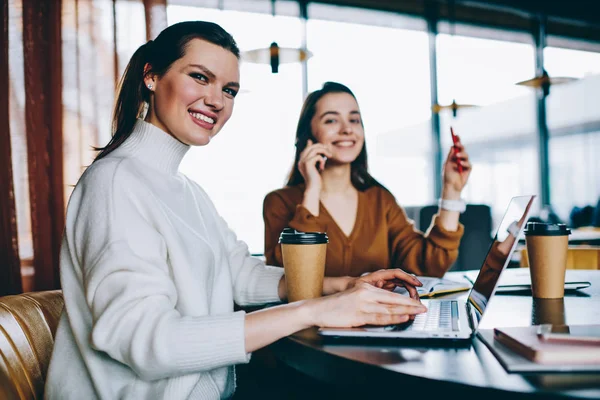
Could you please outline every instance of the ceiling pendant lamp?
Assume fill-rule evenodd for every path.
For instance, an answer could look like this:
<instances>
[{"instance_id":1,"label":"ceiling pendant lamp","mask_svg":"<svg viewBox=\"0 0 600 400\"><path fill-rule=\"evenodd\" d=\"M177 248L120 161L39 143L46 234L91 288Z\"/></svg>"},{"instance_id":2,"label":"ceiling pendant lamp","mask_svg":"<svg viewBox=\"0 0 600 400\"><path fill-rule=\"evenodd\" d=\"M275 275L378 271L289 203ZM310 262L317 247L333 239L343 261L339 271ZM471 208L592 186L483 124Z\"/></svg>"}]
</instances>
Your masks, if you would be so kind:
<instances>
[{"instance_id":1,"label":"ceiling pendant lamp","mask_svg":"<svg viewBox=\"0 0 600 400\"><path fill-rule=\"evenodd\" d=\"M543 64L544 64L543 52L546 46L546 19L544 16L540 16L537 24L538 30L535 35L536 39L536 52L538 51L542 53L536 53L536 63L542 64L536 72L536 76L530 79L515 83L517 85L531 87L536 89L540 89L544 97L549 95L551 85L568 83L577 80L577 78L569 77L550 77Z\"/></svg>"},{"instance_id":2,"label":"ceiling pendant lamp","mask_svg":"<svg viewBox=\"0 0 600 400\"><path fill-rule=\"evenodd\" d=\"M468 104L459 104L453 99L452 103L448 104L450 105L446 105L434 104L432 107L432 112L435 113L439 113L444 110L450 110L452 113L453 117L456 117L459 109L472 108L477 107L476 105Z\"/></svg>"},{"instance_id":3,"label":"ceiling pendant lamp","mask_svg":"<svg viewBox=\"0 0 600 400\"><path fill-rule=\"evenodd\" d=\"M578 80L577 78L569 77L550 77L546 70L544 69L541 75L536 76L528 80L517 82L516 85L525 86L535 88L541 88L546 97L549 93L550 85L563 84L571 82Z\"/></svg>"},{"instance_id":4,"label":"ceiling pendant lamp","mask_svg":"<svg viewBox=\"0 0 600 400\"><path fill-rule=\"evenodd\" d=\"M271 65L271 73L278 73L280 64L298 62L303 62L309 59L313 54L304 48L294 48L280 47L274 40L268 48L262 48L250 50L242 53L242 59L247 62ZM271 0L271 6L272 16L275 17L275 0Z\"/></svg>"}]
</instances>

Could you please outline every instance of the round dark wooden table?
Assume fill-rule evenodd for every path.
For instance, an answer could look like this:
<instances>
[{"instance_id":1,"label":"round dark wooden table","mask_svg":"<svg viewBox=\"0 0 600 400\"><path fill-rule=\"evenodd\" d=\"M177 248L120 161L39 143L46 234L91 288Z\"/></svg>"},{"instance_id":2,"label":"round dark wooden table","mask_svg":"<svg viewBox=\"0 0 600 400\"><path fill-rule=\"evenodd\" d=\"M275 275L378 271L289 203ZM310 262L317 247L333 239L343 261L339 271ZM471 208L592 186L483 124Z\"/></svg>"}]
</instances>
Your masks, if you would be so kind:
<instances>
[{"instance_id":1,"label":"round dark wooden table","mask_svg":"<svg viewBox=\"0 0 600 400\"><path fill-rule=\"evenodd\" d=\"M407 346L399 341L374 342L368 339L350 342L333 339L324 340L316 334L316 328L300 335L294 335L283 339L269 346L277 359L286 366L325 384L342 398L386 396L401 397L409 393L428 398L432 396L456 396L493 398L591 398L600 399L600 373L560 373L508 374L482 341L474 337L469 347L423 347ZM600 271L568 270L567 275L568 280L591 281L592 287L566 294L560 310L546 317L564 319L565 324L600 324ZM479 329L507 326L527 326L545 321L540 321L540 312L530 294L515 295L497 294L491 299ZM451 279L455 273L448 273L447 277ZM464 293L456 297L466 297Z\"/></svg>"}]
</instances>

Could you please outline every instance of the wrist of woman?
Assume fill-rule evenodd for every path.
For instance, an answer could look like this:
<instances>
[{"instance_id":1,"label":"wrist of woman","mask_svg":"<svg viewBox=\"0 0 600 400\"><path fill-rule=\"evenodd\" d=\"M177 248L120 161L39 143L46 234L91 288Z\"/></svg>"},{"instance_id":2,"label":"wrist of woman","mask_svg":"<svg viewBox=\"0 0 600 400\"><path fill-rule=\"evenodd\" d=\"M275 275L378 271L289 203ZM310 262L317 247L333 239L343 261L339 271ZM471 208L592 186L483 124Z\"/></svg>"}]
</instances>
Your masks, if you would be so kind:
<instances>
[{"instance_id":1,"label":"wrist of woman","mask_svg":"<svg viewBox=\"0 0 600 400\"><path fill-rule=\"evenodd\" d=\"M312 215L317 216L319 215L320 189L318 192L316 189L309 189L307 188L304 193L303 201L302 202L302 206L308 210Z\"/></svg>"},{"instance_id":2,"label":"wrist of woman","mask_svg":"<svg viewBox=\"0 0 600 400\"><path fill-rule=\"evenodd\" d=\"M320 326L321 322L319 319L320 314L319 307L321 300L317 298L318 299L314 299L306 300L302 301L298 309L299 315L299 319L302 325L306 328L314 326Z\"/></svg>"},{"instance_id":3,"label":"wrist of woman","mask_svg":"<svg viewBox=\"0 0 600 400\"><path fill-rule=\"evenodd\" d=\"M320 187L308 186L306 186L304 193L304 199L309 199L313 200L315 199L319 200L321 191Z\"/></svg>"},{"instance_id":4,"label":"wrist of woman","mask_svg":"<svg viewBox=\"0 0 600 400\"><path fill-rule=\"evenodd\" d=\"M444 186L442 190L442 199L451 200L460 200L461 196L461 191L458 191L452 188L445 186Z\"/></svg>"},{"instance_id":5,"label":"wrist of woman","mask_svg":"<svg viewBox=\"0 0 600 400\"><path fill-rule=\"evenodd\" d=\"M466 202L461 199L457 200L453 200L442 198L438 200L438 207L440 211L445 211L463 213L466 209Z\"/></svg>"},{"instance_id":6,"label":"wrist of woman","mask_svg":"<svg viewBox=\"0 0 600 400\"><path fill-rule=\"evenodd\" d=\"M351 282L354 278L347 276L341 277L325 277L324 280L323 291L323 295L328 295L333 294L347 290Z\"/></svg>"}]
</instances>

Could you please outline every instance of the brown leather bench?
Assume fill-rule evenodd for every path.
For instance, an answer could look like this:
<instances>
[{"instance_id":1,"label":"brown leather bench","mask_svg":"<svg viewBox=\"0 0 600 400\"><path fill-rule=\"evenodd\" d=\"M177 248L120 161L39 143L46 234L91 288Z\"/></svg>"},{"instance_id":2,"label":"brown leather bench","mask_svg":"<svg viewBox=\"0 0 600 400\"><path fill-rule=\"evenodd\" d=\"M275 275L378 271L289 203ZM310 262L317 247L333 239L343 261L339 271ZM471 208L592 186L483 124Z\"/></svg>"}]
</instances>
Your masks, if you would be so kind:
<instances>
[{"instance_id":1,"label":"brown leather bench","mask_svg":"<svg viewBox=\"0 0 600 400\"><path fill-rule=\"evenodd\" d=\"M56 329L64 304L61 291L52 291L34 292L11 296L0 297L0 399L43 399L45 379L52 351Z\"/></svg>"}]
</instances>

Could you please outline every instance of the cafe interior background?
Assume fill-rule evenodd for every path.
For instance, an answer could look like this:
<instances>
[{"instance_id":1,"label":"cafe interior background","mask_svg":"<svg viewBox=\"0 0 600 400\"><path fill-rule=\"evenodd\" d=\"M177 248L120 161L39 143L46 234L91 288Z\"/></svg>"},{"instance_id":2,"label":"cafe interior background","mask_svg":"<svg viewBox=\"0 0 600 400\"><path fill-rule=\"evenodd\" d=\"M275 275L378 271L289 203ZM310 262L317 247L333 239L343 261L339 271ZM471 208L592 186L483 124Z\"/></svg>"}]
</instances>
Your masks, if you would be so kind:
<instances>
[{"instance_id":1,"label":"cafe interior background","mask_svg":"<svg viewBox=\"0 0 600 400\"><path fill-rule=\"evenodd\" d=\"M293 160L295 127L304 96L329 80L347 84L357 96L364 120L371 172L416 219L421 208L436 203L441 185L441 164L451 146L450 126L454 127L470 154L474 169L463 195L468 204L487 204L494 228L512 195L538 194L535 216L554 219L573 225L599 202L600 193L600 18L585 1L464 1L408 0L404 1L180 0L9 0L2 5L3 36L0 63L0 98L1 242L0 295L58 288L58 256L66 206L74 185L96 154L93 148L107 144L111 134L110 118L116 84L133 52L168 25L189 19L215 21L232 34L242 51L241 85L232 119L209 146L190 150L180 169L204 187L229 225L257 256L263 252L262 204L265 194L284 185ZM274 41L279 48L279 62L275 66L268 49Z\"/></svg>"}]
</instances>

